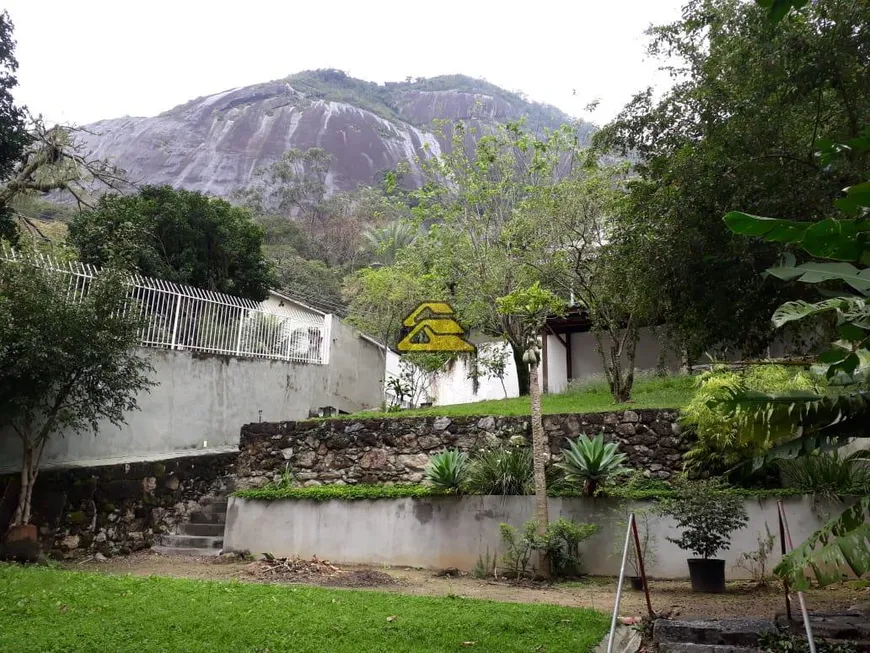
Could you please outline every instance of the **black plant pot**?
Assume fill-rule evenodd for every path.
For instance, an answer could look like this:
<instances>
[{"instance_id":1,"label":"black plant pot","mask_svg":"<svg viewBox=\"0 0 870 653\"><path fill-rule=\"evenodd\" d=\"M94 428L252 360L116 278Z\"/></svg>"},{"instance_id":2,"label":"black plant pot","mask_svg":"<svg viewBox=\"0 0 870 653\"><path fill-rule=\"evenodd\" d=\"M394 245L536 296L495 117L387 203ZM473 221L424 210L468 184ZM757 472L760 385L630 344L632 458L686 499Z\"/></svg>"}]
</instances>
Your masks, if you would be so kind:
<instances>
[{"instance_id":1,"label":"black plant pot","mask_svg":"<svg viewBox=\"0 0 870 653\"><path fill-rule=\"evenodd\" d=\"M643 591L643 583L642 578L635 576L631 576L633 577L629 577L630 583L632 590L639 591Z\"/></svg>"},{"instance_id":2,"label":"black plant pot","mask_svg":"<svg viewBox=\"0 0 870 653\"><path fill-rule=\"evenodd\" d=\"M709 593L722 593L726 591L725 578L725 561L720 559L687 559L691 582L693 591Z\"/></svg>"}]
</instances>

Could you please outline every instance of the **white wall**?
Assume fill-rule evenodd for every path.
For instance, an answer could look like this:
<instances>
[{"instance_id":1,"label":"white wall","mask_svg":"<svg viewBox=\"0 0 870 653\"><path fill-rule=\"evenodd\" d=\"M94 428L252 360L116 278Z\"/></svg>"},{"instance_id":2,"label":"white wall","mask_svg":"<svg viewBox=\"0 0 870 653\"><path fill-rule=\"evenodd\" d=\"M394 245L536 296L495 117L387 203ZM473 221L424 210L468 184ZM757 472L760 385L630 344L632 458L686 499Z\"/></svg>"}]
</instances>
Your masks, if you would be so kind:
<instances>
[{"instance_id":1,"label":"white wall","mask_svg":"<svg viewBox=\"0 0 870 653\"><path fill-rule=\"evenodd\" d=\"M474 496L363 501L258 501L230 498L225 535L225 549L307 558L314 555L345 564L379 564L440 569L455 567L465 571L473 569L479 557L503 552L498 525L504 521L518 528L534 516L534 496ZM603 499L549 498L550 519L562 518L598 524L601 530L581 546L584 571L597 575L617 575L620 561L614 551L625 535L618 522L627 514L616 501ZM733 533L731 548L717 555L726 560L726 576L730 579L748 578L746 570L733 568L741 553L757 550L757 534L765 534L765 525L778 536L777 506L775 499L747 499L745 504L750 520L747 527ZM683 578L688 575L686 559L694 555L681 550L665 538L679 536L672 519L656 517L648 522L657 544L657 564L647 571L653 578ZM842 505L815 501L810 497L784 498L783 502L794 542L801 542L842 509ZM770 559L770 569L781 559L778 540ZM636 503L632 507L644 507L650 504Z\"/></svg>"},{"instance_id":2,"label":"white wall","mask_svg":"<svg viewBox=\"0 0 870 653\"><path fill-rule=\"evenodd\" d=\"M310 410L331 405L348 413L380 405L383 361L377 347L337 320L331 324L332 352L329 366L143 348L141 352L150 359L155 371L152 377L159 385L138 398L140 410L126 414L127 424L119 429L108 423L100 427L98 433L67 434L53 437L42 456L46 466L72 463L95 464L131 461L189 453L194 450L237 448L241 425L259 420L276 421L307 419ZM2 433L0 437L0 472L17 469L20 464L20 441L14 433Z\"/></svg>"}]
</instances>

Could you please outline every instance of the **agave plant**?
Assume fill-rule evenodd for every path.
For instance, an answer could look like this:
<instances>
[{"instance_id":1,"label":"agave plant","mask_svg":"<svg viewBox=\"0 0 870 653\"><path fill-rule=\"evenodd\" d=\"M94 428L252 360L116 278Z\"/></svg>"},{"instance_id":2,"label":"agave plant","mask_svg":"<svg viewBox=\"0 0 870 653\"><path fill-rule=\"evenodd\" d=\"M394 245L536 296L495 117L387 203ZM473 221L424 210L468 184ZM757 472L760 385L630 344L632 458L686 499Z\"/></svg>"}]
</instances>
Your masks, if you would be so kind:
<instances>
[{"instance_id":1,"label":"agave plant","mask_svg":"<svg viewBox=\"0 0 870 653\"><path fill-rule=\"evenodd\" d=\"M604 441L603 433L592 438L582 433L575 441L569 441L569 448L563 450L564 460L556 466L565 471L565 481L570 484L581 485L586 496L593 496L601 483L618 475L629 473L629 469L623 465L627 458L626 454L618 453L618 443Z\"/></svg>"},{"instance_id":2,"label":"agave plant","mask_svg":"<svg viewBox=\"0 0 870 653\"><path fill-rule=\"evenodd\" d=\"M431 456L424 473L432 486L439 489L457 491L465 482L468 472L468 458L466 454L457 450L449 450Z\"/></svg>"}]
</instances>

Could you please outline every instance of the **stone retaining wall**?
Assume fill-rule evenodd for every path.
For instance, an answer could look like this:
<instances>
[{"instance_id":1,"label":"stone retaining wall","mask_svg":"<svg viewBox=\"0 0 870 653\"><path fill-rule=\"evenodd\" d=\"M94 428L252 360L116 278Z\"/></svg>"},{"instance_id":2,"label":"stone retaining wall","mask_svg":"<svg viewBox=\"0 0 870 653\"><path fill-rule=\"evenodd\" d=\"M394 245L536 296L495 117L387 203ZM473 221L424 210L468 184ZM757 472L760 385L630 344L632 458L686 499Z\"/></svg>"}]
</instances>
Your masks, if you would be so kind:
<instances>
[{"instance_id":1,"label":"stone retaining wall","mask_svg":"<svg viewBox=\"0 0 870 653\"><path fill-rule=\"evenodd\" d=\"M519 435L531 441L529 417L490 417L379 418L375 419L256 423L242 427L238 471L238 487L257 487L277 478L288 467L296 480L308 485L327 483L381 483L420 482L430 454L449 448L470 452ZM559 457L568 440L582 433L593 435L604 432L607 440L619 441L621 452L628 454L629 465L655 478L667 479L682 469L682 457L689 445L677 422L678 412L673 410L630 410L610 413L549 415L543 419L554 459Z\"/></svg>"},{"instance_id":2,"label":"stone retaining wall","mask_svg":"<svg viewBox=\"0 0 870 653\"><path fill-rule=\"evenodd\" d=\"M156 535L169 532L179 523L186 521L190 513L211 497L224 496L232 489L232 478L238 452L191 456L153 462L143 462L94 467L53 470L40 473L34 493L32 522L38 526L44 549L56 556L69 556L86 552L106 555L123 554L151 546ZM6 476L0 484L0 532L4 532L12 516L17 499L19 485L16 476Z\"/></svg>"}]
</instances>

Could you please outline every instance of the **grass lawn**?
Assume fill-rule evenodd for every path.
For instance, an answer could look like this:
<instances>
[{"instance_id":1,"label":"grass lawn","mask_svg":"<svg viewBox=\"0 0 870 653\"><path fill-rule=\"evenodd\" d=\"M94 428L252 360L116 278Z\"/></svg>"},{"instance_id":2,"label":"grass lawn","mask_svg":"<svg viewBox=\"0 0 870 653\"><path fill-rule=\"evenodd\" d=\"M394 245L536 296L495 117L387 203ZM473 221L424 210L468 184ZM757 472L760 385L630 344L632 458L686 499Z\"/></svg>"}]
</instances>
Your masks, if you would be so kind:
<instances>
[{"instance_id":1,"label":"grass lawn","mask_svg":"<svg viewBox=\"0 0 870 653\"><path fill-rule=\"evenodd\" d=\"M620 404L614 403L606 381L593 381L576 385L565 393L543 395L542 408L545 414L604 412L619 410L645 408L681 408L690 400L694 390L695 377L687 375L664 377L642 377L636 380L632 392L632 402ZM493 400L471 403L402 411L398 413L367 412L341 416L341 418L415 416L464 416L473 415L514 416L530 414L529 397L517 397L501 400Z\"/></svg>"},{"instance_id":2,"label":"grass lawn","mask_svg":"<svg viewBox=\"0 0 870 653\"><path fill-rule=\"evenodd\" d=\"M589 651L605 635L609 624L609 616L593 610L546 605L514 604L459 598L416 597L390 593L204 581L153 577L117 576L0 564L0 651L29 652L201 652L340 653L436 651L492 651L500 653L538 651L545 653Z\"/></svg>"}]
</instances>

